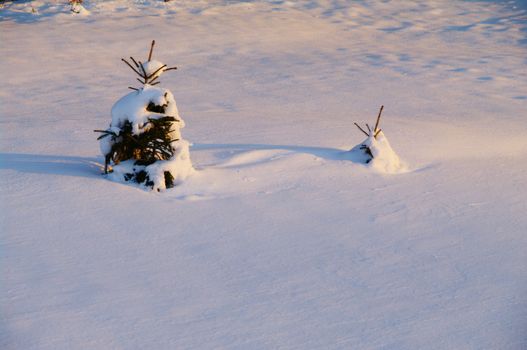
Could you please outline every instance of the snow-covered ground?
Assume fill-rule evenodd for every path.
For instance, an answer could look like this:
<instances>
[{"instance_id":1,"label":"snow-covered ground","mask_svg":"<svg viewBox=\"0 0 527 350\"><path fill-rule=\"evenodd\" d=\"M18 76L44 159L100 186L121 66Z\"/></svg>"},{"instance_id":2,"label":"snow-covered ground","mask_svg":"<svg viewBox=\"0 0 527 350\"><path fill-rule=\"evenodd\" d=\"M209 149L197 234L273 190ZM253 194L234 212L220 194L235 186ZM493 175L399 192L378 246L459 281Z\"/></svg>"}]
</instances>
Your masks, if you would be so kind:
<instances>
[{"instance_id":1,"label":"snow-covered ground","mask_svg":"<svg viewBox=\"0 0 527 350\"><path fill-rule=\"evenodd\" d=\"M8 1L0 11L1 88L0 203L0 349L526 349L527 345L527 8L525 1L398 0L386 1L309 0L297 1L172 0L174 1L85 1L86 13L71 14L65 1ZM179 67L177 71L163 76L161 86L172 90L185 123L184 137L193 143L190 156L198 172L180 186L160 194L107 180L101 174L102 159L94 130L109 127L111 105L137 83L120 57L146 57L151 39L156 39L156 56ZM380 104L385 106L381 125L384 133L409 170L400 174L384 174L352 160L346 152L365 138L353 124L374 123Z\"/></svg>"}]
</instances>

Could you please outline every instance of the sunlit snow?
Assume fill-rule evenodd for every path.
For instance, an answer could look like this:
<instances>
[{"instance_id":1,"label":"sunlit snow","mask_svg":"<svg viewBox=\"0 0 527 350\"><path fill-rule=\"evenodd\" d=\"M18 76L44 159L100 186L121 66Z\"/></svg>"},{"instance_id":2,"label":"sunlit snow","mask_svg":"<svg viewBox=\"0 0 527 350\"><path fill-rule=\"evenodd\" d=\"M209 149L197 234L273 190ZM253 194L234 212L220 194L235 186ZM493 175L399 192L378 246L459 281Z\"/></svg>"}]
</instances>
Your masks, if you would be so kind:
<instances>
[{"instance_id":1,"label":"sunlit snow","mask_svg":"<svg viewBox=\"0 0 527 350\"><path fill-rule=\"evenodd\" d=\"M0 304L1 308L0 349L525 349L527 345L527 123L525 117L527 97L527 7L523 1L404 0L372 1L314 0L307 1L161 0L84 1L84 16L70 11L67 1L4 1L0 10L0 44L2 83L0 90L0 238ZM132 117L139 128L147 115L136 111L145 105L114 104L137 94L177 102L176 115L187 122L179 158L192 160L195 170L174 188L159 192L111 180L114 175L102 175L104 160L94 131ZM155 38L157 51L145 70L153 73L163 61L177 63L178 70L158 77L163 83L140 90L133 72L120 61L147 52ZM380 105L385 105L379 138L367 138L353 124L373 121ZM366 164L364 154L350 151L365 142L378 157Z\"/></svg>"}]
</instances>

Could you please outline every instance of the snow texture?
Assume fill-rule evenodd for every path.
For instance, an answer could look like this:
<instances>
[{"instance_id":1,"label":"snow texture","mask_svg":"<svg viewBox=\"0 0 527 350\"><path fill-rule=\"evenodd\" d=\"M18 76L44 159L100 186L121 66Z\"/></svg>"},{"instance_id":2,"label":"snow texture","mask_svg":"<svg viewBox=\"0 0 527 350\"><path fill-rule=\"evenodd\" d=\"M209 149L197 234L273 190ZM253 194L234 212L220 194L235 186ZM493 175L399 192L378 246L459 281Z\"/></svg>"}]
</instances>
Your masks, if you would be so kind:
<instances>
[{"instance_id":1,"label":"snow texture","mask_svg":"<svg viewBox=\"0 0 527 350\"><path fill-rule=\"evenodd\" d=\"M6 1L0 12L2 86L0 90L0 349L127 349L527 349L527 135L526 4L521 1L404 0L372 1L311 0L307 1L155 0L83 1L90 16L73 15L65 1ZM152 39L156 39L156 56L177 63L178 71L161 76L163 86L170 87L187 124L183 135L194 142L190 149L196 173L171 190L159 193L105 180L101 175L103 160L92 130L108 125L111 106L125 93L131 70L118 60L131 54L147 52ZM352 122L373 118L379 105L384 105L382 128L396 153L409 165L405 174L388 175L365 166L349 149L364 140Z\"/></svg>"}]
</instances>

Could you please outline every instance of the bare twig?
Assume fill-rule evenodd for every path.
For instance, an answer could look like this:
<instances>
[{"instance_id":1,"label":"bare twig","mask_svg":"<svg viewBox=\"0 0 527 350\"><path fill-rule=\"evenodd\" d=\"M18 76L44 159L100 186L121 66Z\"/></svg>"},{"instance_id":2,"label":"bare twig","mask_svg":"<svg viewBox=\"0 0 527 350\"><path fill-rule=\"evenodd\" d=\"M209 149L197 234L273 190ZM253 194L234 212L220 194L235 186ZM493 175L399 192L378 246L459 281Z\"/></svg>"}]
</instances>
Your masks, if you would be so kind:
<instances>
[{"instance_id":1,"label":"bare twig","mask_svg":"<svg viewBox=\"0 0 527 350\"><path fill-rule=\"evenodd\" d=\"M133 90L138 91L139 89L132 87L129 86L128 88Z\"/></svg>"},{"instance_id":2,"label":"bare twig","mask_svg":"<svg viewBox=\"0 0 527 350\"><path fill-rule=\"evenodd\" d=\"M123 58L120 59L137 74L141 79L137 79L142 85L146 84L155 85L159 84L158 78L161 72L164 72L170 70L176 70L178 67L167 67L166 63L160 67L150 74L147 74L144 64L140 60L136 60L134 57L130 56L131 63L127 60ZM155 44L155 40L152 40L148 56L148 62L152 60L153 52ZM138 89L132 88L136 91Z\"/></svg>"},{"instance_id":3,"label":"bare twig","mask_svg":"<svg viewBox=\"0 0 527 350\"><path fill-rule=\"evenodd\" d=\"M152 56L153 50L155 44L155 40L152 40L151 46L148 58L148 61L150 61Z\"/></svg>"},{"instance_id":4,"label":"bare twig","mask_svg":"<svg viewBox=\"0 0 527 350\"><path fill-rule=\"evenodd\" d=\"M127 61L123 58L121 60L129 66L134 72L140 76L142 75Z\"/></svg>"},{"instance_id":5,"label":"bare twig","mask_svg":"<svg viewBox=\"0 0 527 350\"><path fill-rule=\"evenodd\" d=\"M367 122L366 125L366 126L368 130L369 134L371 134L371 129L369 125L368 124Z\"/></svg>"},{"instance_id":6,"label":"bare twig","mask_svg":"<svg viewBox=\"0 0 527 350\"><path fill-rule=\"evenodd\" d=\"M382 129L378 129L374 135L375 139L381 131L382 131Z\"/></svg>"},{"instance_id":7,"label":"bare twig","mask_svg":"<svg viewBox=\"0 0 527 350\"><path fill-rule=\"evenodd\" d=\"M139 67L139 65L136 61L131 55L130 58L136 66L138 69Z\"/></svg>"},{"instance_id":8,"label":"bare twig","mask_svg":"<svg viewBox=\"0 0 527 350\"><path fill-rule=\"evenodd\" d=\"M369 137L370 135L364 130L356 123L354 123L360 131L362 131L365 135Z\"/></svg>"},{"instance_id":9,"label":"bare twig","mask_svg":"<svg viewBox=\"0 0 527 350\"><path fill-rule=\"evenodd\" d=\"M152 85L152 83L156 81L159 77L160 76L157 76L155 77L148 83Z\"/></svg>"},{"instance_id":10,"label":"bare twig","mask_svg":"<svg viewBox=\"0 0 527 350\"><path fill-rule=\"evenodd\" d=\"M376 132L378 129L379 124L381 116L381 114L383 110L384 106L382 105L379 112L376 122L374 130Z\"/></svg>"},{"instance_id":11,"label":"bare twig","mask_svg":"<svg viewBox=\"0 0 527 350\"><path fill-rule=\"evenodd\" d=\"M140 64L140 67L143 73L142 77L145 79L145 83L146 83L146 79L147 75L144 68L143 63L140 61L137 62Z\"/></svg>"}]
</instances>

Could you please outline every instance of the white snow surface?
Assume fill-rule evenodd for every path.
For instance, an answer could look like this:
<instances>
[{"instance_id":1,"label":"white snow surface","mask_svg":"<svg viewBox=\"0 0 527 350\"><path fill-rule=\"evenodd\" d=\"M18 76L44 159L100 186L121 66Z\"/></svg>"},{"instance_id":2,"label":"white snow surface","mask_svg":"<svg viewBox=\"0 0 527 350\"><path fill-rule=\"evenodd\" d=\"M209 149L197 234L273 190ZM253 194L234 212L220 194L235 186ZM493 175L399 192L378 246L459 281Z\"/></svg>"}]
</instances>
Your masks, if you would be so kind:
<instances>
[{"instance_id":1,"label":"white snow surface","mask_svg":"<svg viewBox=\"0 0 527 350\"><path fill-rule=\"evenodd\" d=\"M525 349L527 345L527 139L526 3L521 1L359 1L321 0L299 1L111 0L83 2L89 16L73 16L65 1L8 1L0 11L1 72L4 80L0 92L0 232L0 349ZM101 174L102 159L93 130L107 125L112 105L136 77L119 59L146 56L152 39L156 40L154 56L178 65L178 70L162 76L162 86L173 92L186 123L185 137L194 142L189 151L197 172L178 187L159 193L110 181ZM355 160L348 151L364 138L352 123L373 120L380 105L384 105L382 128L396 152L409 166L405 173L383 174Z\"/></svg>"}]
</instances>

